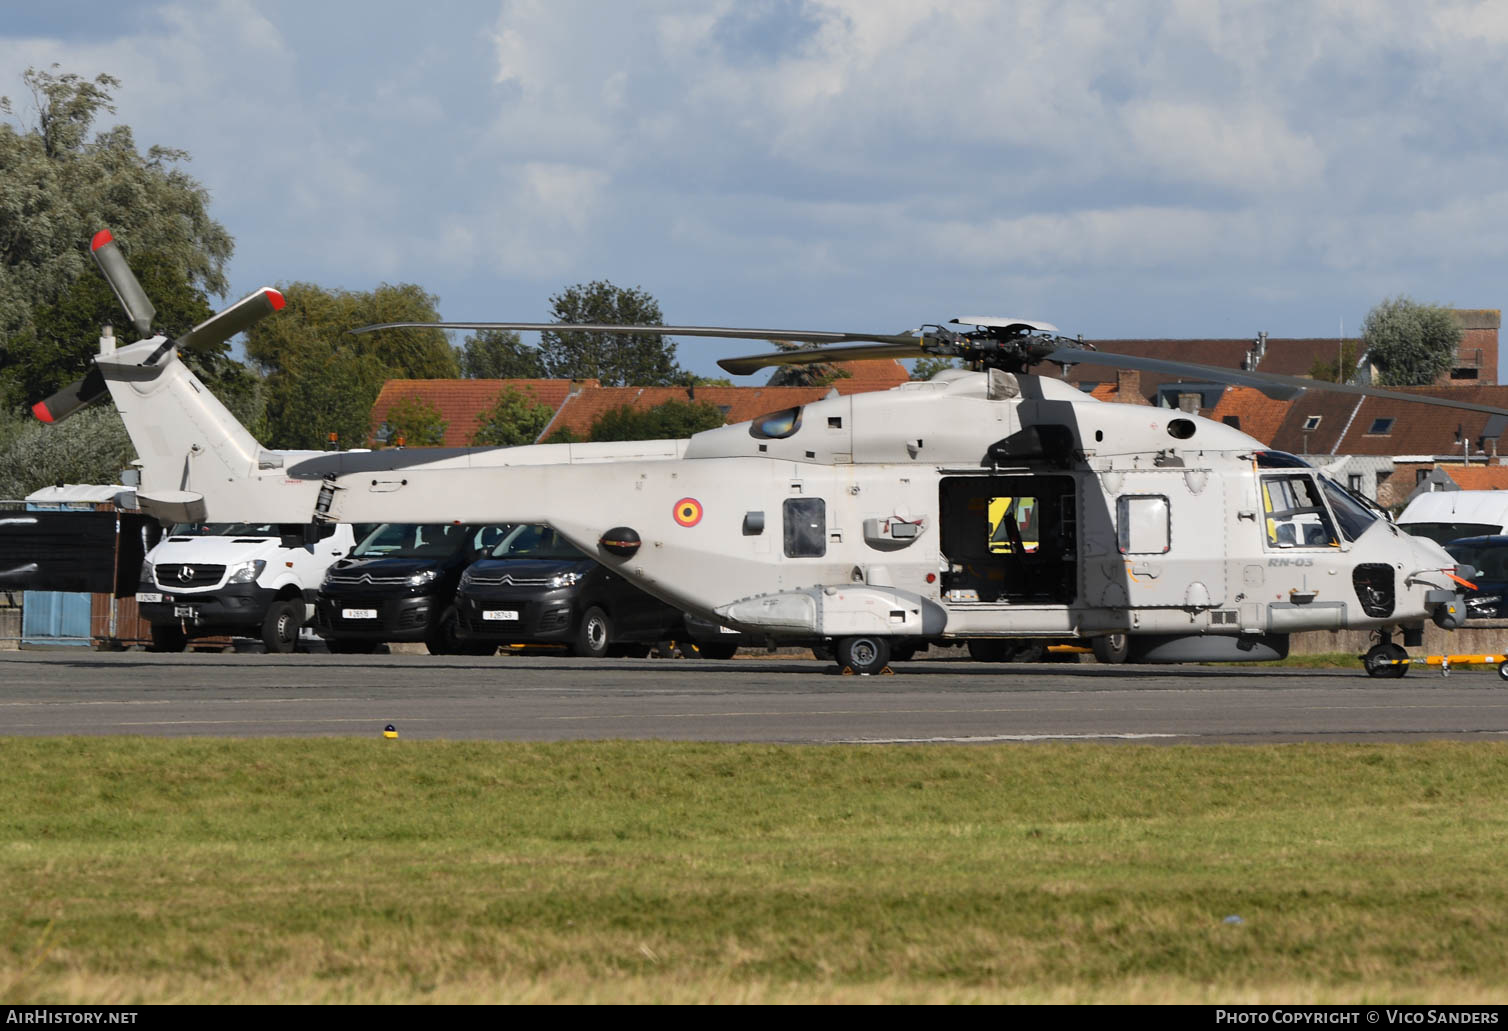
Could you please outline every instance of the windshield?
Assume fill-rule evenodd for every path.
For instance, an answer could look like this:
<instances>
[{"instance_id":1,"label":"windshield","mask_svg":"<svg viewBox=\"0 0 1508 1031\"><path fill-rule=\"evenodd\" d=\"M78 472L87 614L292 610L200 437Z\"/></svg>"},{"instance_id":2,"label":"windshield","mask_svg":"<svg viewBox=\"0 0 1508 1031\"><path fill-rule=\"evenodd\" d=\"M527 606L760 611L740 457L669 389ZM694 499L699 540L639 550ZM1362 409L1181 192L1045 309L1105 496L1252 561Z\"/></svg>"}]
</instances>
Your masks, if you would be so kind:
<instances>
[{"instance_id":1,"label":"windshield","mask_svg":"<svg viewBox=\"0 0 1508 1031\"><path fill-rule=\"evenodd\" d=\"M180 523L174 525L169 536L203 537L212 536L269 538L281 536L284 532L293 534L302 533L302 526L298 524L257 524L233 522L225 523Z\"/></svg>"},{"instance_id":2,"label":"windshield","mask_svg":"<svg viewBox=\"0 0 1508 1031\"><path fill-rule=\"evenodd\" d=\"M1320 479L1324 493L1339 526L1343 537L1348 541L1355 541L1378 519L1377 515L1366 507L1336 482L1322 475Z\"/></svg>"},{"instance_id":3,"label":"windshield","mask_svg":"<svg viewBox=\"0 0 1508 1031\"><path fill-rule=\"evenodd\" d=\"M1446 545L1445 550L1460 563L1474 567L1478 572L1479 578L1485 580L1508 581L1508 540L1497 539L1489 542L1460 541Z\"/></svg>"},{"instance_id":4,"label":"windshield","mask_svg":"<svg viewBox=\"0 0 1508 1031\"><path fill-rule=\"evenodd\" d=\"M1499 524L1490 524L1442 522L1419 522L1413 523L1399 524L1399 528L1410 535L1427 538L1443 546L1462 538L1492 535L1502 533L1503 527Z\"/></svg>"},{"instance_id":5,"label":"windshield","mask_svg":"<svg viewBox=\"0 0 1508 1031\"><path fill-rule=\"evenodd\" d=\"M490 557L495 559L514 558L576 560L587 558L581 551L563 539L551 527L540 525L523 525L516 528L491 551Z\"/></svg>"},{"instance_id":6,"label":"windshield","mask_svg":"<svg viewBox=\"0 0 1508 1031\"><path fill-rule=\"evenodd\" d=\"M476 533L476 527L449 524L384 524L374 531L353 550L353 557L447 558L470 546Z\"/></svg>"}]
</instances>

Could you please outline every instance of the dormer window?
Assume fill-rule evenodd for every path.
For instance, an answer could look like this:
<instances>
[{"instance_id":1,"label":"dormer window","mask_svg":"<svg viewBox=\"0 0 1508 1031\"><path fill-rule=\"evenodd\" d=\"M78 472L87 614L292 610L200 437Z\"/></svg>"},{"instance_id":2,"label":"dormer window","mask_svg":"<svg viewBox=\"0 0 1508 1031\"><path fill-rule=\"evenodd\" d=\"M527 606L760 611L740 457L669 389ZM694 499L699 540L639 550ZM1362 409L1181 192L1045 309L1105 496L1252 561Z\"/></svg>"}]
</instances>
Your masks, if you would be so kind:
<instances>
[{"instance_id":1,"label":"dormer window","mask_svg":"<svg viewBox=\"0 0 1508 1031\"><path fill-rule=\"evenodd\" d=\"M1312 431L1317 429L1321 422L1323 416L1315 415L1310 415L1305 420L1302 429L1305 431Z\"/></svg>"},{"instance_id":2,"label":"dormer window","mask_svg":"<svg viewBox=\"0 0 1508 1031\"><path fill-rule=\"evenodd\" d=\"M1389 435L1396 419L1391 418L1378 418L1373 421L1368 431L1368 435Z\"/></svg>"}]
</instances>

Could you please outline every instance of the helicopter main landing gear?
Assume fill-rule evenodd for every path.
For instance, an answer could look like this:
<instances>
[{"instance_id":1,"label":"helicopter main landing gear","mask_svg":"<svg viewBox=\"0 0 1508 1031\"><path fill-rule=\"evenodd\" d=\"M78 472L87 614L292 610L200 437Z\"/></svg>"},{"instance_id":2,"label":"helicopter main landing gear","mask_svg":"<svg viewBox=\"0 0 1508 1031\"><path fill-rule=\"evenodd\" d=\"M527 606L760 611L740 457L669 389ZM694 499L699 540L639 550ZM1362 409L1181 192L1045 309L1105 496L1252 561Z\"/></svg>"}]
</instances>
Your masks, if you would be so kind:
<instances>
[{"instance_id":1,"label":"helicopter main landing gear","mask_svg":"<svg viewBox=\"0 0 1508 1031\"><path fill-rule=\"evenodd\" d=\"M884 635L864 635L838 639L835 643L835 657L842 672L862 675L882 674L889 671L890 643Z\"/></svg>"}]
</instances>

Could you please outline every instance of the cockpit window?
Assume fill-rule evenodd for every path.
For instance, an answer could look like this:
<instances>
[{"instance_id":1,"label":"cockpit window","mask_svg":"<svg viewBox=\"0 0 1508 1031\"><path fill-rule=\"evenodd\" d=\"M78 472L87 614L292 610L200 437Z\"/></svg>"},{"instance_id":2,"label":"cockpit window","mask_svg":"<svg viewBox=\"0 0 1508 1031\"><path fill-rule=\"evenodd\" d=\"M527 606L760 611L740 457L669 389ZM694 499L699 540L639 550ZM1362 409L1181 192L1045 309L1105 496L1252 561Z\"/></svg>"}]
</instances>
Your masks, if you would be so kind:
<instances>
[{"instance_id":1,"label":"cockpit window","mask_svg":"<svg viewBox=\"0 0 1508 1031\"><path fill-rule=\"evenodd\" d=\"M1320 480L1325 497L1329 502L1342 534L1347 541L1355 541L1378 519L1377 515L1354 498L1349 492L1327 477L1320 476Z\"/></svg>"},{"instance_id":2,"label":"cockpit window","mask_svg":"<svg viewBox=\"0 0 1508 1031\"><path fill-rule=\"evenodd\" d=\"M1266 475L1261 480L1268 547L1277 548L1305 548L1338 547L1339 541L1327 510L1311 476L1305 474Z\"/></svg>"},{"instance_id":3,"label":"cockpit window","mask_svg":"<svg viewBox=\"0 0 1508 1031\"><path fill-rule=\"evenodd\" d=\"M764 439L784 439L796 433L801 424L802 407L798 406L763 416L754 420L751 425L751 433L754 437Z\"/></svg>"},{"instance_id":4,"label":"cockpit window","mask_svg":"<svg viewBox=\"0 0 1508 1031\"><path fill-rule=\"evenodd\" d=\"M1277 451L1262 451L1255 454L1255 461L1258 469L1308 469L1312 467L1302 459L1291 454Z\"/></svg>"}]
</instances>

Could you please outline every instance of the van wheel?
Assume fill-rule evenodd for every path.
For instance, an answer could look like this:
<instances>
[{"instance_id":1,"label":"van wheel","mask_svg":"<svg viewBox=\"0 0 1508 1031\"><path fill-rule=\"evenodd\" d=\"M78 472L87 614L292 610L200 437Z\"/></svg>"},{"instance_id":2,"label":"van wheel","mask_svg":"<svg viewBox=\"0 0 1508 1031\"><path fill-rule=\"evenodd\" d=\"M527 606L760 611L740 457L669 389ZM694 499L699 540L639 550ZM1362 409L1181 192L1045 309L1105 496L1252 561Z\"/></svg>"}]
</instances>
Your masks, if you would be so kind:
<instances>
[{"instance_id":1,"label":"van wheel","mask_svg":"<svg viewBox=\"0 0 1508 1031\"><path fill-rule=\"evenodd\" d=\"M433 655L451 655L460 653L460 643L457 637L458 616L454 606L449 606L443 612L426 637L425 642L428 652Z\"/></svg>"},{"instance_id":2,"label":"van wheel","mask_svg":"<svg viewBox=\"0 0 1508 1031\"><path fill-rule=\"evenodd\" d=\"M151 640L151 650L155 652L184 652L187 644L187 636L180 626L172 624L151 624L150 628Z\"/></svg>"},{"instance_id":3,"label":"van wheel","mask_svg":"<svg viewBox=\"0 0 1508 1031\"><path fill-rule=\"evenodd\" d=\"M1094 656L1099 663L1106 664L1120 664L1126 662L1129 654L1129 634L1111 634L1093 638L1091 643Z\"/></svg>"},{"instance_id":4,"label":"van wheel","mask_svg":"<svg viewBox=\"0 0 1508 1031\"><path fill-rule=\"evenodd\" d=\"M268 653L286 654L294 651L297 642L299 630L306 614L303 602L276 601L270 607L263 624L261 636Z\"/></svg>"},{"instance_id":5,"label":"van wheel","mask_svg":"<svg viewBox=\"0 0 1508 1031\"><path fill-rule=\"evenodd\" d=\"M837 642L837 659L839 667L846 667L856 674L871 674L878 673L886 667L889 657L889 645L887 637L866 635L862 636L843 638Z\"/></svg>"},{"instance_id":6,"label":"van wheel","mask_svg":"<svg viewBox=\"0 0 1508 1031\"><path fill-rule=\"evenodd\" d=\"M606 655L612 639L612 627L610 619L603 610L595 606L588 609L583 615L578 626L572 649L574 655L581 657L601 658Z\"/></svg>"}]
</instances>

